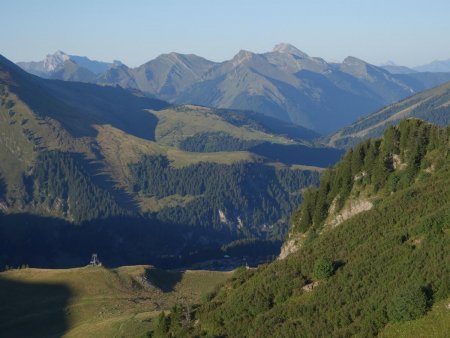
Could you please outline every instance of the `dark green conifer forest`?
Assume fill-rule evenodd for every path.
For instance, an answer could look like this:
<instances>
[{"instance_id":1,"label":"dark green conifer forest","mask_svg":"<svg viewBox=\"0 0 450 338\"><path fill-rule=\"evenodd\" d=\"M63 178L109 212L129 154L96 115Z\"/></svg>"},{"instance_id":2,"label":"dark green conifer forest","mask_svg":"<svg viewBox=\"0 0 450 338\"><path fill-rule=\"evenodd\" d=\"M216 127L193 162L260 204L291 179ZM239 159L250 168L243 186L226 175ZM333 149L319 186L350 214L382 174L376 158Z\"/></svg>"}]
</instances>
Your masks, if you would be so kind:
<instances>
[{"instance_id":1,"label":"dark green conifer forest","mask_svg":"<svg viewBox=\"0 0 450 338\"><path fill-rule=\"evenodd\" d=\"M193 196L194 200L186 208L178 207L166 208L160 211L157 216L161 220L195 226L208 227L212 226L216 229L225 228L233 232L238 231L248 235L256 235L266 237L281 237L287 228L279 227L268 227L276 223L287 224L291 213L301 200L300 188L317 184L319 177L319 172L293 169L286 167L279 168L257 163L248 163L242 162L229 165L209 163L204 162L180 168L173 168L165 156L158 156L146 156L140 162L130 165L131 180L130 184L136 193L141 193L147 196L161 198L176 194L182 196ZM223 211L227 218L227 222L219 219L219 210ZM267 229L262 229L261 224L267 224ZM238 217L241 222L238 228Z\"/></svg>"},{"instance_id":2,"label":"dark green conifer forest","mask_svg":"<svg viewBox=\"0 0 450 338\"><path fill-rule=\"evenodd\" d=\"M387 326L418 319L427 315L433 305L441 302L450 296L450 236L450 128L440 128L419 120L407 120L385 132L384 138L364 142L348 152L338 164L323 174L320 186L306 191L303 203L293 217L292 234L304 238L298 251L281 260L251 270L239 269L231 280L208 296L206 301L193 310L192 321L197 325L188 325L176 316L183 308L174 309L175 315L160 316L155 332L156 337L176 336L253 337L372 337L382 334ZM358 214L330 229L326 220L345 208L350 201L368 197L373 203L373 208ZM313 282L318 282L311 292L304 291L303 287Z\"/></svg>"}]
</instances>

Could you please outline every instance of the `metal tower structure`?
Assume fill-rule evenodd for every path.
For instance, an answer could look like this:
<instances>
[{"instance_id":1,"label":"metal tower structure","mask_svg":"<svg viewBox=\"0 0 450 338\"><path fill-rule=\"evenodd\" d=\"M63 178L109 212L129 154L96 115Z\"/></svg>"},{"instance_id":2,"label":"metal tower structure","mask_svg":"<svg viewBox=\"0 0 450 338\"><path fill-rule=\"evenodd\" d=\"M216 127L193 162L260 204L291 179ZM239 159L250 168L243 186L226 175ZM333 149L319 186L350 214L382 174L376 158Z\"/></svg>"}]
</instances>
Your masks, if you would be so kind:
<instances>
[{"instance_id":1,"label":"metal tower structure","mask_svg":"<svg viewBox=\"0 0 450 338\"><path fill-rule=\"evenodd\" d=\"M89 265L92 266L100 266L103 264L99 261L97 253L93 253L91 257L91 259Z\"/></svg>"}]
</instances>

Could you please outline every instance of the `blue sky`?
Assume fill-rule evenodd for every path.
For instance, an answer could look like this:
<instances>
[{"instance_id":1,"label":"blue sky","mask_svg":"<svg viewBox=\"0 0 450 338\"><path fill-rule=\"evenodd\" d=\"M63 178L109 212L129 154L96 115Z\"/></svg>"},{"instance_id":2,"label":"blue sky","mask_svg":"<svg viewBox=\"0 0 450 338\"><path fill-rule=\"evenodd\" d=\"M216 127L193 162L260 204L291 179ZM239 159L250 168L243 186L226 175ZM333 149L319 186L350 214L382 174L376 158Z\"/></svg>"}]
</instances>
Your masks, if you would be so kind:
<instances>
[{"instance_id":1,"label":"blue sky","mask_svg":"<svg viewBox=\"0 0 450 338\"><path fill-rule=\"evenodd\" d=\"M312 0L308 1L298 0L130 0L38 0L3 1L0 40L0 53L14 61L40 60L47 54L60 49L70 54L85 55L93 59L109 61L117 58L130 66L137 66L163 53L174 51L184 53L194 53L216 61L228 60L241 49L262 52L270 50L278 42L289 42L310 55L322 57L330 61L340 61L348 55L356 56L374 64L392 60L399 64L410 66L427 63L433 60L450 58L450 0Z\"/></svg>"}]
</instances>

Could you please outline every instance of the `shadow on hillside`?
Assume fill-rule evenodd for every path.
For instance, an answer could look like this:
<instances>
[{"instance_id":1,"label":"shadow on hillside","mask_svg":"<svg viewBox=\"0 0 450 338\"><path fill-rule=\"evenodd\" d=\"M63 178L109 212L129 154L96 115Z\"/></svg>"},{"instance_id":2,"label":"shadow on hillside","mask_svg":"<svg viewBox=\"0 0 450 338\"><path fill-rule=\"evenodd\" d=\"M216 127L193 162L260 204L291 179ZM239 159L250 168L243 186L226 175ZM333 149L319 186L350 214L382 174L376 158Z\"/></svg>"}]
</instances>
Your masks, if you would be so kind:
<instances>
[{"instance_id":1,"label":"shadow on hillside","mask_svg":"<svg viewBox=\"0 0 450 338\"><path fill-rule=\"evenodd\" d=\"M322 134L328 134L351 123L360 117L362 113L369 113L389 103L380 97L368 94L370 89L360 85L362 83L347 73L335 71L326 76L321 74L306 70L301 70L294 75L303 83L310 85L310 88L323 88L320 96L320 100L311 100L311 96L316 95L311 92L302 95L292 96L303 109L302 110L310 115L311 121L316 130L320 130ZM303 102L309 102L305 107ZM277 83L279 87L283 83ZM401 94L398 99L403 97Z\"/></svg>"},{"instance_id":2,"label":"shadow on hillside","mask_svg":"<svg viewBox=\"0 0 450 338\"><path fill-rule=\"evenodd\" d=\"M98 135L94 125L110 125L131 135L148 140L155 140L155 130L158 118L144 109L160 110L170 105L160 100L148 98L138 91L127 90L117 86L102 86L85 83L43 79L25 72L15 65L5 59L0 58L0 69L9 73L11 84L10 89L34 111L44 119L49 116L61 123L73 137L94 136Z\"/></svg>"},{"instance_id":3,"label":"shadow on hillside","mask_svg":"<svg viewBox=\"0 0 450 338\"><path fill-rule=\"evenodd\" d=\"M155 131L158 120L158 118L144 109L152 109L156 110L165 108L169 105L163 101L148 98L139 93L124 89L120 87L105 86L101 86L76 82L52 81L47 84L50 92L55 95L65 103L75 108L80 116L87 119L94 119L96 123L104 125L110 125L131 135L148 140L155 141Z\"/></svg>"},{"instance_id":4,"label":"shadow on hillside","mask_svg":"<svg viewBox=\"0 0 450 338\"><path fill-rule=\"evenodd\" d=\"M0 277L0 336L5 337L62 337L69 328L65 310L72 295L68 287L61 284L25 283Z\"/></svg>"},{"instance_id":5,"label":"shadow on hillside","mask_svg":"<svg viewBox=\"0 0 450 338\"><path fill-rule=\"evenodd\" d=\"M216 108L215 113L220 116L228 122L239 127L247 125L257 130L261 130L280 135L284 135L290 138L305 140L312 140L321 136L314 131L293 123L287 122L280 119L249 110L239 110L217 109Z\"/></svg>"},{"instance_id":6,"label":"shadow on hillside","mask_svg":"<svg viewBox=\"0 0 450 338\"><path fill-rule=\"evenodd\" d=\"M30 267L51 268L67 268L84 266L88 264L93 253L97 253L103 264L110 268L126 265L151 265L163 269L177 269L181 268L217 270L218 271L231 270L238 266L245 265L245 261L251 266L259 264L260 260L267 261L267 257L272 257L278 255L281 243L269 241L239 241L224 230L219 230L191 227L178 224L168 223L145 217L113 217L75 224L58 218L46 217L23 213L7 215L0 213L0 271L7 265L16 267L27 263ZM160 275L156 272L149 277L155 278L155 286L159 287L165 292L170 292L182 277L182 273L172 272L168 275ZM197 240L201 236L212 239L210 243L202 243ZM225 259L224 254L232 257ZM224 246L227 242L232 245ZM158 283L161 279L165 283Z\"/></svg>"},{"instance_id":7,"label":"shadow on hillside","mask_svg":"<svg viewBox=\"0 0 450 338\"><path fill-rule=\"evenodd\" d=\"M100 260L108 267L127 265L149 264L167 269L190 265L196 262L222 255L220 251L220 243L215 243L199 245L197 238L201 235L210 238L219 238L225 241L232 241L231 235L225 231L190 227L178 224L167 223L148 217L113 217L83 222L82 224L75 224L61 219L34 215L25 213L5 215L0 212L0 271L5 265L16 266L27 264L32 267L66 268L88 265L92 253L98 253ZM192 235L192 239L186 239L187 230Z\"/></svg>"},{"instance_id":8,"label":"shadow on hillside","mask_svg":"<svg viewBox=\"0 0 450 338\"><path fill-rule=\"evenodd\" d=\"M159 289L164 293L173 292L177 284L181 281L185 271L170 271L151 268L146 270L145 274L147 279L151 284Z\"/></svg>"},{"instance_id":9,"label":"shadow on hillside","mask_svg":"<svg viewBox=\"0 0 450 338\"><path fill-rule=\"evenodd\" d=\"M343 151L339 149L322 147L324 148L314 148L301 145L284 145L265 142L250 149L250 151L258 155L263 156L275 162L280 162L291 165L297 164L300 165L307 165L321 167L328 167L336 163L340 159L343 154Z\"/></svg>"},{"instance_id":10,"label":"shadow on hillside","mask_svg":"<svg viewBox=\"0 0 450 338\"><path fill-rule=\"evenodd\" d=\"M0 176L0 200L3 199L6 193L6 185L1 175Z\"/></svg>"}]
</instances>

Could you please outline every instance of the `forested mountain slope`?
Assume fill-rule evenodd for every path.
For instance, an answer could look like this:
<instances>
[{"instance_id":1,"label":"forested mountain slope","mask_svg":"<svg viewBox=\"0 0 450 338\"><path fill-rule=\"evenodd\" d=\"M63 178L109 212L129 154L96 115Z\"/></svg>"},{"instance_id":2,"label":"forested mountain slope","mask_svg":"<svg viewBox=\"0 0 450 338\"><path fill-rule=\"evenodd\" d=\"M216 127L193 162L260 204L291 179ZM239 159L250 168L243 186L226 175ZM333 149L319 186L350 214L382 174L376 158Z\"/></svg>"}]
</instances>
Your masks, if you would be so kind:
<instances>
[{"instance_id":1,"label":"forested mountain slope","mask_svg":"<svg viewBox=\"0 0 450 338\"><path fill-rule=\"evenodd\" d=\"M356 336L367 337L379 335L386 337L411 336L427 336L430 332L435 337L447 337L450 314L446 307L450 300L450 268L448 264L450 249L450 129L437 127L414 118L386 130L383 138L365 141L349 151L337 165L323 174L319 188L311 189L305 193L305 201L294 215L290 238L297 250L285 258L255 269L242 269L229 281L209 295L209 300L196 308L191 327L185 320L183 307L175 307L169 316L161 316L154 333L158 336L285 337L343 337Z\"/></svg>"}]
</instances>

